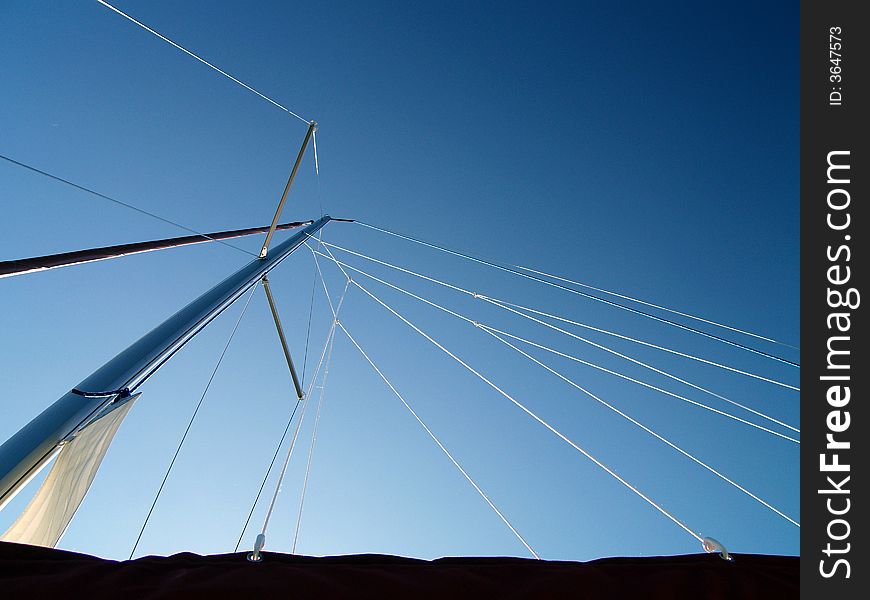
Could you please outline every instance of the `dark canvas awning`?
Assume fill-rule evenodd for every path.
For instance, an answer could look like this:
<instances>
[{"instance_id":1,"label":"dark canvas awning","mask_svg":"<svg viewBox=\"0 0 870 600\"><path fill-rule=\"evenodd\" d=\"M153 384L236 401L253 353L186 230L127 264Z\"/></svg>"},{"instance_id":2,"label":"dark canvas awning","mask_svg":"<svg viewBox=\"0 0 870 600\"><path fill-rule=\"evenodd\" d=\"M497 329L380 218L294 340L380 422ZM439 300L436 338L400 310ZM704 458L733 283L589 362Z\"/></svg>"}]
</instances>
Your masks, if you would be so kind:
<instances>
[{"instance_id":1,"label":"dark canvas awning","mask_svg":"<svg viewBox=\"0 0 870 600\"><path fill-rule=\"evenodd\" d=\"M260 564L248 563L244 553L203 556L188 553L118 562L71 552L0 542L0 591L8 598L85 597L90 599L258 597L267 598L375 598L396 597L419 598L651 598L674 599L798 598L799 592L798 557L736 555L731 563L714 554L635 558L608 558L583 563L510 558L446 558L430 561L379 555L357 555L319 558L266 553Z\"/></svg>"}]
</instances>

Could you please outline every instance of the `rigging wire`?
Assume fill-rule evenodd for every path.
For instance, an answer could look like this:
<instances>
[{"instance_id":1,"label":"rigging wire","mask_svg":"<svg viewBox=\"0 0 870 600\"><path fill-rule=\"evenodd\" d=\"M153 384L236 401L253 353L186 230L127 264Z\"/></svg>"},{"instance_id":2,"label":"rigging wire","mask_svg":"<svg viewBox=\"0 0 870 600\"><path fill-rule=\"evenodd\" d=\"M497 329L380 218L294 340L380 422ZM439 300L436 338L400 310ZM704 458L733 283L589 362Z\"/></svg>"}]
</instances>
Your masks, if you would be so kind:
<instances>
[{"instance_id":1,"label":"rigging wire","mask_svg":"<svg viewBox=\"0 0 870 600\"><path fill-rule=\"evenodd\" d=\"M262 482L238 541L233 552L237 552L261 494L264 488L277 456L279 452L299 405L305 402L306 400L297 403L286 426L280 441L276 449L272 460ZM330 330L324 343L320 359L313 374L313 378L315 381L320 370L332 332ZM295 444L295 436L298 435L298 430L305 412L305 407L303 407L303 413L300 417L300 421L297 424L297 428L294 434L293 444ZM309 392L313 389L310 385Z\"/></svg>"},{"instance_id":2,"label":"rigging wire","mask_svg":"<svg viewBox=\"0 0 870 600\"><path fill-rule=\"evenodd\" d=\"M205 65L227 78L299 120L307 124L311 123L288 108L243 82L170 39L107 2L103 0L95 0L100 4L118 14L148 32L152 34Z\"/></svg>"},{"instance_id":3,"label":"rigging wire","mask_svg":"<svg viewBox=\"0 0 870 600\"><path fill-rule=\"evenodd\" d=\"M317 406L314 427L308 453L299 506L295 528L291 553L295 555L298 539L309 479L314 450L317 438L317 431L319 427L322 406L324 402L326 380L329 372L329 364L331 360L332 350L334 346L334 336L330 346L329 355L326 367L320 388L320 393Z\"/></svg>"},{"instance_id":4,"label":"rigging wire","mask_svg":"<svg viewBox=\"0 0 870 600\"><path fill-rule=\"evenodd\" d=\"M313 378L310 384L303 409L292 438L290 446L284 460L280 474L269 506L264 521L260 535L265 541L265 535L278 497L282 488L283 481L300 431L301 425L303 421L309 405L308 398L315 382L317 378L316 373L318 373L323 363L328 349L331 345L335 332L338 321L338 316L344 301L344 295L342 295L337 307L333 312L333 321L327 336L327 341L324 347Z\"/></svg>"},{"instance_id":5,"label":"rigging wire","mask_svg":"<svg viewBox=\"0 0 870 600\"><path fill-rule=\"evenodd\" d=\"M639 364L720 399L780 425L799 432L799 430L767 415L728 398L648 365L603 346L597 344L527 315L508 309L534 321L538 322L556 330L591 344L618 356ZM783 434L699 402L594 364L584 361L580 361L589 366L655 390L670 396L760 430L799 444L799 440ZM338 264L394 289L439 309L472 324L476 324L476 321L372 275L362 270L333 259ZM330 258L323 254L319 255Z\"/></svg>"},{"instance_id":6,"label":"rigging wire","mask_svg":"<svg viewBox=\"0 0 870 600\"><path fill-rule=\"evenodd\" d=\"M313 274L310 304L306 334L305 348L304 352L302 374L302 378L301 382L303 387L304 387L307 364L307 358L308 354L311 328L313 313L314 300L317 280L316 270Z\"/></svg>"},{"instance_id":7,"label":"rigging wire","mask_svg":"<svg viewBox=\"0 0 870 600\"><path fill-rule=\"evenodd\" d=\"M325 403L325 394L328 377L332 360L332 355L334 347L335 337L333 334L328 352L323 375L321 379L320 389L312 435L307 458L306 466L300 498L299 508L296 522L291 553L295 554L296 550L310 474L314 449L315 449L322 408ZM348 281L342 294L342 299L345 297L350 281ZM337 323L337 313L333 313L333 318Z\"/></svg>"},{"instance_id":8,"label":"rigging wire","mask_svg":"<svg viewBox=\"0 0 870 600\"><path fill-rule=\"evenodd\" d=\"M501 307L547 327L593 346L664 376L724 400L732 404L750 411L750 409L741 404L727 398L663 370L657 368L602 345L550 324L506 306ZM751 426L767 431L796 443L801 443L797 440L755 424ZM502 306L496 303L492 303L497 306ZM739 419L736 416L731 418Z\"/></svg>"},{"instance_id":9,"label":"rigging wire","mask_svg":"<svg viewBox=\"0 0 870 600\"><path fill-rule=\"evenodd\" d=\"M351 282L352 278L326 247L324 244L323 249L330 254L327 256L314 250L306 243L306 245L311 252L317 268L322 286L331 310L332 310L334 316L337 318L335 309L333 307L332 301L322 273L317 255L323 256L333 261L338 267L346 278L347 282Z\"/></svg>"},{"instance_id":10,"label":"rigging wire","mask_svg":"<svg viewBox=\"0 0 870 600\"><path fill-rule=\"evenodd\" d=\"M335 258L334 254L330 251L328 247L324 245L324 250L329 256L327 257L334 262L348 279L351 279L350 275L346 272L341 263Z\"/></svg>"},{"instance_id":11,"label":"rigging wire","mask_svg":"<svg viewBox=\"0 0 870 600\"><path fill-rule=\"evenodd\" d=\"M486 494L472 478L413 409L401 394L372 360L348 331L343 324L339 322L339 326L353 344L387 385L399 399L405 407L465 478L524 546L537 560L541 558Z\"/></svg>"},{"instance_id":12,"label":"rigging wire","mask_svg":"<svg viewBox=\"0 0 870 600\"><path fill-rule=\"evenodd\" d=\"M282 466L270 504L267 510L260 536L265 536L274 507L283 484L283 480L299 435L301 426L309 406L308 397L316 380L316 375L312 380L305 398L302 412L298 421L289 447ZM318 373L331 341L334 336L335 326L333 325L329 330L326 342L324 346L320 361L314 373Z\"/></svg>"},{"instance_id":13,"label":"rigging wire","mask_svg":"<svg viewBox=\"0 0 870 600\"><path fill-rule=\"evenodd\" d=\"M291 425L294 417L298 409L301 402L297 401L284 429L282 435L276 448L254 500L238 539L233 552L238 552L240 545L254 512L266 483Z\"/></svg>"},{"instance_id":14,"label":"rigging wire","mask_svg":"<svg viewBox=\"0 0 870 600\"><path fill-rule=\"evenodd\" d=\"M312 277L312 286L309 311L306 334L306 338L303 362L302 375L302 383L303 389L305 380L310 336L312 319L316 287L318 274L318 270L314 270ZM322 230L317 230L318 240L320 239Z\"/></svg>"},{"instance_id":15,"label":"rigging wire","mask_svg":"<svg viewBox=\"0 0 870 600\"><path fill-rule=\"evenodd\" d=\"M800 388L750 372L716 362L694 355L685 353L663 346L569 319L503 300L490 297L486 295L468 290L396 265L331 243L323 242L324 246L331 247L361 258L463 293L479 299L492 300L544 316L614 337L656 349L743 375L800 392Z\"/></svg>"},{"instance_id":16,"label":"rigging wire","mask_svg":"<svg viewBox=\"0 0 870 600\"><path fill-rule=\"evenodd\" d=\"M695 456L612 405L544 363L503 338L492 329L483 325L479 325L484 331L538 365L616 413L685 456L772 511L793 524L800 528L800 523L795 520L739 484Z\"/></svg>"},{"instance_id":17,"label":"rigging wire","mask_svg":"<svg viewBox=\"0 0 870 600\"><path fill-rule=\"evenodd\" d=\"M765 357L795 367L799 368L800 364L773 354L706 332L684 324L637 309L557 283L552 282L535 275L531 275L515 268L502 265L412 237L372 225L358 220L353 221L362 226L422 245L503 271L578 295L682 329Z\"/></svg>"},{"instance_id":18,"label":"rigging wire","mask_svg":"<svg viewBox=\"0 0 870 600\"><path fill-rule=\"evenodd\" d=\"M653 303L620 293L608 290L527 267L516 265L511 265L515 268L530 272L535 274L599 292L647 306L718 327L775 344L796 350L800 350L799 347L786 343L758 334L694 315Z\"/></svg>"},{"instance_id":19,"label":"rigging wire","mask_svg":"<svg viewBox=\"0 0 870 600\"><path fill-rule=\"evenodd\" d=\"M578 357L561 352L555 349L482 323L478 323L479 327L484 328L567 359L590 367L642 386L698 406L732 419L732 415L694 401L667 390L587 361ZM737 403L737 406L790 430L800 433L800 429L750 408ZM762 427L761 430L799 444L799 440ZM749 422L739 420L740 422L753 425Z\"/></svg>"},{"instance_id":20,"label":"rigging wire","mask_svg":"<svg viewBox=\"0 0 870 600\"><path fill-rule=\"evenodd\" d=\"M316 443L322 408L325 402L325 392L333 353L335 337L334 333L330 341L321 383L319 387L320 391L311 441L309 448L296 523L291 553L295 554L296 550L310 473L314 450ZM350 281L349 279L345 284L338 307L339 311L347 292ZM330 307L332 311L334 327L338 322L338 311L333 308L330 301ZM328 298L328 291L321 273L321 281ZM318 258L313 256L316 264Z\"/></svg>"},{"instance_id":21,"label":"rigging wire","mask_svg":"<svg viewBox=\"0 0 870 600\"><path fill-rule=\"evenodd\" d=\"M251 256L257 257L257 255L232 244L219 239L212 238L206 234L171 220L128 203L109 196L32 166L16 160L4 155L0 154L0 158L10 163L81 191L111 202L115 204L126 208L173 226L202 237Z\"/></svg>"},{"instance_id":22,"label":"rigging wire","mask_svg":"<svg viewBox=\"0 0 870 600\"><path fill-rule=\"evenodd\" d=\"M402 403L457 468L487 503L524 546L537 559L541 558L536 552L470 476L411 407L404 398L382 372L339 320L336 314L336 323L344 332L353 344L390 388L395 393ZM324 244L323 248L330 256L326 256L314 250L309 246L318 269L321 275L320 280L328 300L330 296L317 259L318 254L332 260L346 277L345 293L346 295L348 285L353 282L352 278ZM295 551L295 538L294 540L294 553ZM296 535L298 534L298 525Z\"/></svg>"},{"instance_id":23,"label":"rigging wire","mask_svg":"<svg viewBox=\"0 0 870 600\"><path fill-rule=\"evenodd\" d=\"M217 362L209 378L207 383L183 434L157 492L138 535L128 559L132 559L149 521L164 487L183 446L187 436L201 407L209 389L216 375L239 326L246 312L257 286L253 286L251 291L219 357Z\"/></svg>"},{"instance_id":24,"label":"rigging wire","mask_svg":"<svg viewBox=\"0 0 870 600\"><path fill-rule=\"evenodd\" d=\"M316 128L312 134L313 143L314 159L315 172L317 196L321 219L324 215L324 211L321 190L321 185L319 171L319 164L317 144Z\"/></svg>"},{"instance_id":25,"label":"rigging wire","mask_svg":"<svg viewBox=\"0 0 870 600\"><path fill-rule=\"evenodd\" d=\"M800 388L783 382L713 361L694 355L681 352L670 348L596 327L580 322L518 304L477 294L478 297L496 301L509 306L583 328L656 349L732 372L799 392Z\"/></svg>"},{"instance_id":26,"label":"rigging wire","mask_svg":"<svg viewBox=\"0 0 870 600\"><path fill-rule=\"evenodd\" d=\"M293 420L301 402L297 401L284 429L257 493L240 534L233 552L237 552L241 544L243 538L268 479ZM313 274L311 301L309 315L306 337L305 352L305 360L303 364L302 382L304 387L306 372L306 367L310 336L312 318L314 299L318 274L318 270L315 270ZM312 376L316 379L319 372L320 364ZM328 337L324 344L324 352L328 341ZM317 235L320 236L320 230Z\"/></svg>"},{"instance_id":27,"label":"rigging wire","mask_svg":"<svg viewBox=\"0 0 870 600\"><path fill-rule=\"evenodd\" d=\"M315 265L329 308L333 315L333 318L337 318L335 308L332 302L331 296L327 287L325 281L317 256L317 252L313 250L306 242L306 246L312 253ZM321 254L321 256L328 258L326 255ZM351 280L348 276L347 280Z\"/></svg>"},{"instance_id":28,"label":"rigging wire","mask_svg":"<svg viewBox=\"0 0 870 600\"><path fill-rule=\"evenodd\" d=\"M434 345L511 402L536 421L610 475L685 531L703 545L703 538L696 532L666 509L661 506L637 488L556 429L551 425L499 387L459 357L396 311L363 286L358 281L353 280L354 285Z\"/></svg>"}]
</instances>

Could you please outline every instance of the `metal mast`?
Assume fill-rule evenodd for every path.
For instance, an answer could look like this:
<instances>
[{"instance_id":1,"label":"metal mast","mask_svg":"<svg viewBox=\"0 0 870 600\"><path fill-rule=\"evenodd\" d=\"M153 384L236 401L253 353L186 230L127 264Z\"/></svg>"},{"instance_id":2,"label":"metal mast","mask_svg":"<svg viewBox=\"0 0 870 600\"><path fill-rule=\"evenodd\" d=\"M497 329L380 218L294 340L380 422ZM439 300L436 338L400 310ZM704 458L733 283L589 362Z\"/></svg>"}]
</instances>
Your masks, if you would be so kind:
<instances>
[{"instance_id":1,"label":"metal mast","mask_svg":"<svg viewBox=\"0 0 870 600\"><path fill-rule=\"evenodd\" d=\"M188 341L235 300L288 256L308 238L332 219L325 215L273 249L267 257L255 259L194 300L105 364L54 403L0 446L0 509L4 506L52 456L62 443L131 393Z\"/></svg>"}]
</instances>

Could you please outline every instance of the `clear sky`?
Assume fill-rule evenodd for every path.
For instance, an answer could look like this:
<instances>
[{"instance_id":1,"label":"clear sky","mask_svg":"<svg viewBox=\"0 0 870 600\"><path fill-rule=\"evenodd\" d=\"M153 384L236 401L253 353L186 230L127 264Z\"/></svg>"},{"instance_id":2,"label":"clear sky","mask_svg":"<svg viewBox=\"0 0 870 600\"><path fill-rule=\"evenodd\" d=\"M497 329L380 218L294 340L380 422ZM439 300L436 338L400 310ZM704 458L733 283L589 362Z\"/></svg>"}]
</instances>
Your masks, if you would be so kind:
<instances>
[{"instance_id":1,"label":"clear sky","mask_svg":"<svg viewBox=\"0 0 870 600\"><path fill-rule=\"evenodd\" d=\"M118 0L117 6L302 115L318 121L319 187L309 152L284 213L285 220L317 217L324 210L509 263L526 265L715 319L799 346L798 129L798 6L796 2L359 3ZM266 224L270 220L306 126L93 1L62 2L8 0L0 10L0 152L204 232ZM341 320L420 415L534 548L545 558L586 560L602 556L700 552L698 542L359 291L350 290ZM310 555L379 552L429 558L446 555L529 555L340 332L336 339L297 550ZM211 244L0 280L0 439L5 439L116 353L250 258L234 249ZM800 529L483 332L374 282L360 282L694 529L738 552L798 554ZM265 298L257 289L141 541L137 554L232 551L294 401ZM126 559L189 417L242 307L237 303L146 383L61 547ZM799 445L528 346L527 351L799 520ZM324 230L325 240L499 297L693 353L797 385L798 369L354 225L333 223ZM0 161L1 260L184 234L180 230ZM751 417L721 401L469 297L346 255L347 261L471 317L720 409ZM799 428L799 393L598 334L594 339ZM295 359L302 364L314 271L307 249L294 255L270 276ZM268 534L267 549L290 551L314 412L306 420ZM316 291L307 364L309 378L330 322L323 293ZM323 264L328 286L337 295L344 283L336 267ZM243 545L250 546L267 506L261 499ZM24 493L0 515L2 531L27 500ZM753 341L760 348L800 360L793 349ZM259 250L260 239L233 242L249 251Z\"/></svg>"}]
</instances>

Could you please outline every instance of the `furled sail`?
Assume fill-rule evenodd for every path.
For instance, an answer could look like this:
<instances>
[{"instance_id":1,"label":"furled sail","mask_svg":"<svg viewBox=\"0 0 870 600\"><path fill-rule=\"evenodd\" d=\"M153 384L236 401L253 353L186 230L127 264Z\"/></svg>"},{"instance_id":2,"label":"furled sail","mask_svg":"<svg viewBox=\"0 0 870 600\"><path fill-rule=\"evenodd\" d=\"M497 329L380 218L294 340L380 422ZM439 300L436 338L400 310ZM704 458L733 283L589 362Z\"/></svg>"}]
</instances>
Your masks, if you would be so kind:
<instances>
[{"instance_id":1,"label":"furled sail","mask_svg":"<svg viewBox=\"0 0 870 600\"><path fill-rule=\"evenodd\" d=\"M4 541L49 547L56 546L84 498L121 423L139 395L139 393L89 424L70 441L64 444L44 482L20 516L0 538Z\"/></svg>"}]
</instances>

